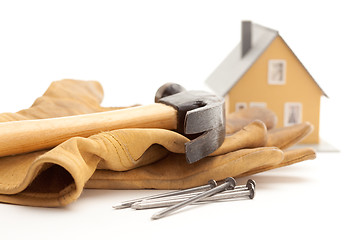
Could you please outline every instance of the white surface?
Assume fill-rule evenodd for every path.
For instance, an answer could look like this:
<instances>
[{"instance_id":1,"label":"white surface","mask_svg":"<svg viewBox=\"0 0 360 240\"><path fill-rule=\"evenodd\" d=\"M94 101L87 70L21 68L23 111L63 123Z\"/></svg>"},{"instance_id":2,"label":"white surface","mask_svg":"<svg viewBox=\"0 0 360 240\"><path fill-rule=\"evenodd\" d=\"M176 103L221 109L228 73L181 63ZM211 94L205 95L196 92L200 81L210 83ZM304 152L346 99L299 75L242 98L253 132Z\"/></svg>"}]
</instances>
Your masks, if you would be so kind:
<instances>
[{"instance_id":1,"label":"white surface","mask_svg":"<svg viewBox=\"0 0 360 240\"><path fill-rule=\"evenodd\" d=\"M240 21L248 19L277 30L330 98L322 100L321 117L321 137L342 151L338 153L319 153L317 159L270 171L252 176L258 182L255 200L197 206L157 221L151 221L150 217L156 210L133 211L129 209L117 211L112 210L112 205L124 200L153 193L149 191L131 191L85 190L79 200L65 208L59 209L36 208L0 204L0 239L70 239L79 238L86 239L139 237L166 239L195 236L212 239L216 237L242 239L248 237L278 239L359 239L358 225L360 213L358 192L360 161L357 150L359 133L358 120L359 86L358 62L360 37L356 31L360 18L356 7L352 1L327 1L323 4L315 1L248 1L244 3L237 1L181 1L175 4L164 1L133 1L129 3L114 1L63 1L55 3L47 1L9 1L0 3L0 112L15 111L29 107L33 101L45 91L51 81L67 78L100 80L105 90L104 106L116 106L152 102L154 91L167 80L177 82L189 89L203 88L203 82L238 42L240 37Z\"/></svg>"},{"instance_id":2,"label":"white surface","mask_svg":"<svg viewBox=\"0 0 360 240\"><path fill-rule=\"evenodd\" d=\"M145 238L150 239L182 239L190 236L197 236L203 239L219 237L232 237L236 239L299 239L358 239L360 236L357 230L360 215L358 189L355 185L358 180L358 170L349 166L353 166L353 159L343 154L333 153L321 153L316 160L304 162L284 168L278 169L251 176L257 183L255 199L251 200L242 200L223 203L216 203L197 206L191 206L162 219L156 220L150 220L151 216L161 209L139 210L128 209L118 210L113 210L111 206L122 201L159 192L148 190L139 191L131 190L124 191L110 190L85 190L79 200L62 209L48 209L0 204L0 213L1 239L27 239L27 237L42 239L75 239L74 235L86 239L124 239L128 237L135 239ZM237 180L241 184L247 182L245 178Z\"/></svg>"}]
</instances>

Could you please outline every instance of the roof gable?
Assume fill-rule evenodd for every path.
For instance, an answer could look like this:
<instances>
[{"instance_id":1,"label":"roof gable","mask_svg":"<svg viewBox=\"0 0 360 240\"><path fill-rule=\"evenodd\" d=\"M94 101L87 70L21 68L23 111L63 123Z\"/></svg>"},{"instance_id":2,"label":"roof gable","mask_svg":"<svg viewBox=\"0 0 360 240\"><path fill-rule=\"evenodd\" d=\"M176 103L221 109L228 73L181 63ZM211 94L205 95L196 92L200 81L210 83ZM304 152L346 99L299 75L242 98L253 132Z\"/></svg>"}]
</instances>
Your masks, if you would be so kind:
<instances>
[{"instance_id":1,"label":"roof gable","mask_svg":"<svg viewBox=\"0 0 360 240\"><path fill-rule=\"evenodd\" d=\"M225 96L228 92L246 72L261 55L270 44L275 38L279 33L276 31L253 23L251 28L252 34L252 48L248 51L244 57L241 57L241 42L237 45L223 61L207 79L206 84L212 89L220 96Z\"/></svg>"},{"instance_id":2,"label":"roof gable","mask_svg":"<svg viewBox=\"0 0 360 240\"><path fill-rule=\"evenodd\" d=\"M278 31L256 24L252 23L251 26L251 32L252 36L251 43L252 46L248 52L243 57L241 52L242 47L241 42L237 45L223 61L205 81L208 86L217 94L224 97L249 69L263 53L269 46L273 41L279 35ZM315 83L320 89L323 95L327 96L314 79L313 79ZM300 60L296 57L296 55L292 52L298 60L300 64L302 64Z\"/></svg>"},{"instance_id":3,"label":"roof gable","mask_svg":"<svg viewBox=\"0 0 360 240\"><path fill-rule=\"evenodd\" d=\"M328 96L323 90L320 86L315 80L310 73L302 63L295 53L292 50L282 38L283 37L279 36L282 40L287 48L291 51L292 55L296 58L299 63L307 73L312 80L314 84L318 87L322 94L323 95L326 97L328 97Z\"/></svg>"}]
</instances>

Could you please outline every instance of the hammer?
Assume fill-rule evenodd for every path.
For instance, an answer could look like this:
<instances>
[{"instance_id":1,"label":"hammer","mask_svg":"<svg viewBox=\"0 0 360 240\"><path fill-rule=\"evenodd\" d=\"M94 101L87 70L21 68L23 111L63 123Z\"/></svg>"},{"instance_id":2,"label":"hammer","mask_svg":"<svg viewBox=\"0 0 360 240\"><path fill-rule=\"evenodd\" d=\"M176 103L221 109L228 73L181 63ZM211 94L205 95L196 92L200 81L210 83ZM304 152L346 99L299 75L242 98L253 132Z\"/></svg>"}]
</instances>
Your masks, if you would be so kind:
<instances>
[{"instance_id":1,"label":"hammer","mask_svg":"<svg viewBox=\"0 0 360 240\"><path fill-rule=\"evenodd\" d=\"M34 120L28 120L0 123L0 157L10 155L24 153L51 148L75 136L86 137L105 131L108 131L125 128L159 128L171 130L175 130L191 139L190 141L185 144L185 151L187 162L192 163L197 161L205 157L220 147L224 140L225 136L225 125L224 100L213 94L202 91L186 91L182 86L172 83L168 83L159 88L155 97L155 104L105 112L87 114L65 117Z\"/></svg>"}]
</instances>

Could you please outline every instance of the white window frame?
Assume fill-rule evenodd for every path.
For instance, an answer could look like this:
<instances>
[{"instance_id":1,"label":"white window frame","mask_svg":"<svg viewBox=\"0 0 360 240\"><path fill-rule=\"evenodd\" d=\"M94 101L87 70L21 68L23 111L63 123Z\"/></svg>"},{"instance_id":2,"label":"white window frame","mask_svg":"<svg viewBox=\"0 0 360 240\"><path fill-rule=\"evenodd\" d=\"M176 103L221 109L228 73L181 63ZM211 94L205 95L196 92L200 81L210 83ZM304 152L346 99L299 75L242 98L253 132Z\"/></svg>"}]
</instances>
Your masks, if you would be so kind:
<instances>
[{"instance_id":1,"label":"white window frame","mask_svg":"<svg viewBox=\"0 0 360 240\"><path fill-rule=\"evenodd\" d=\"M284 125L285 127L294 125L302 122L303 112L303 107L301 102L286 102L284 105ZM291 121L290 118L295 118L295 121L293 122L289 122ZM293 113L294 109L295 110L297 109L298 112L297 113Z\"/></svg>"},{"instance_id":2,"label":"white window frame","mask_svg":"<svg viewBox=\"0 0 360 240\"><path fill-rule=\"evenodd\" d=\"M286 60L282 59L273 59L268 61L268 84L271 85L282 85L286 84ZM279 65L282 65L282 68L280 70L278 69ZM281 71L280 75L277 74L278 71ZM281 78L279 79L276 78Z\"/></svg>"},{"instance_id":3,"label":"white window frame","mask_svg":"<svg viewBox=\"0 0 360 240\"><path fill-rule=\"evenodd\" d=\"M267 103L265 102L250 102L249 105L250 108L255 107L266 108L267 107Z\"/></svg>"}]
</instances>

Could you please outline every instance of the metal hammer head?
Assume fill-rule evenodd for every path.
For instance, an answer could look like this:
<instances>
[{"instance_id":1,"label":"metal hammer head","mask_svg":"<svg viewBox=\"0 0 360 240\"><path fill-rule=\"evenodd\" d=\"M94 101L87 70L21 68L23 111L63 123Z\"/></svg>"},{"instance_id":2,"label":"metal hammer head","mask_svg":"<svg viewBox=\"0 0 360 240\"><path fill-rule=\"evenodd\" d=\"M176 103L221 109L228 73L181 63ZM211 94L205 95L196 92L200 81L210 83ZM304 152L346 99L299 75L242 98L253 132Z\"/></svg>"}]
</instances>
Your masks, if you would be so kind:
<instances>
[{"instance_id":1,"label":"metal hammer head","mask_svg":"<svg viewBox=\"0 0 360 240\"><path fill-rule=\"evenodd\" d=\"M162 103L174 107L177 111L178 116L177 117L178 126L177 131L187 136L191 141L185 144L185 148L186 158L189 163L195 162L207 156L221 146L225 138L225 112L224 99L210 93L202 91L186 91L181 85L168 83L161 87L156 94L156 102Z\"/></svg>"}]
</instances>

